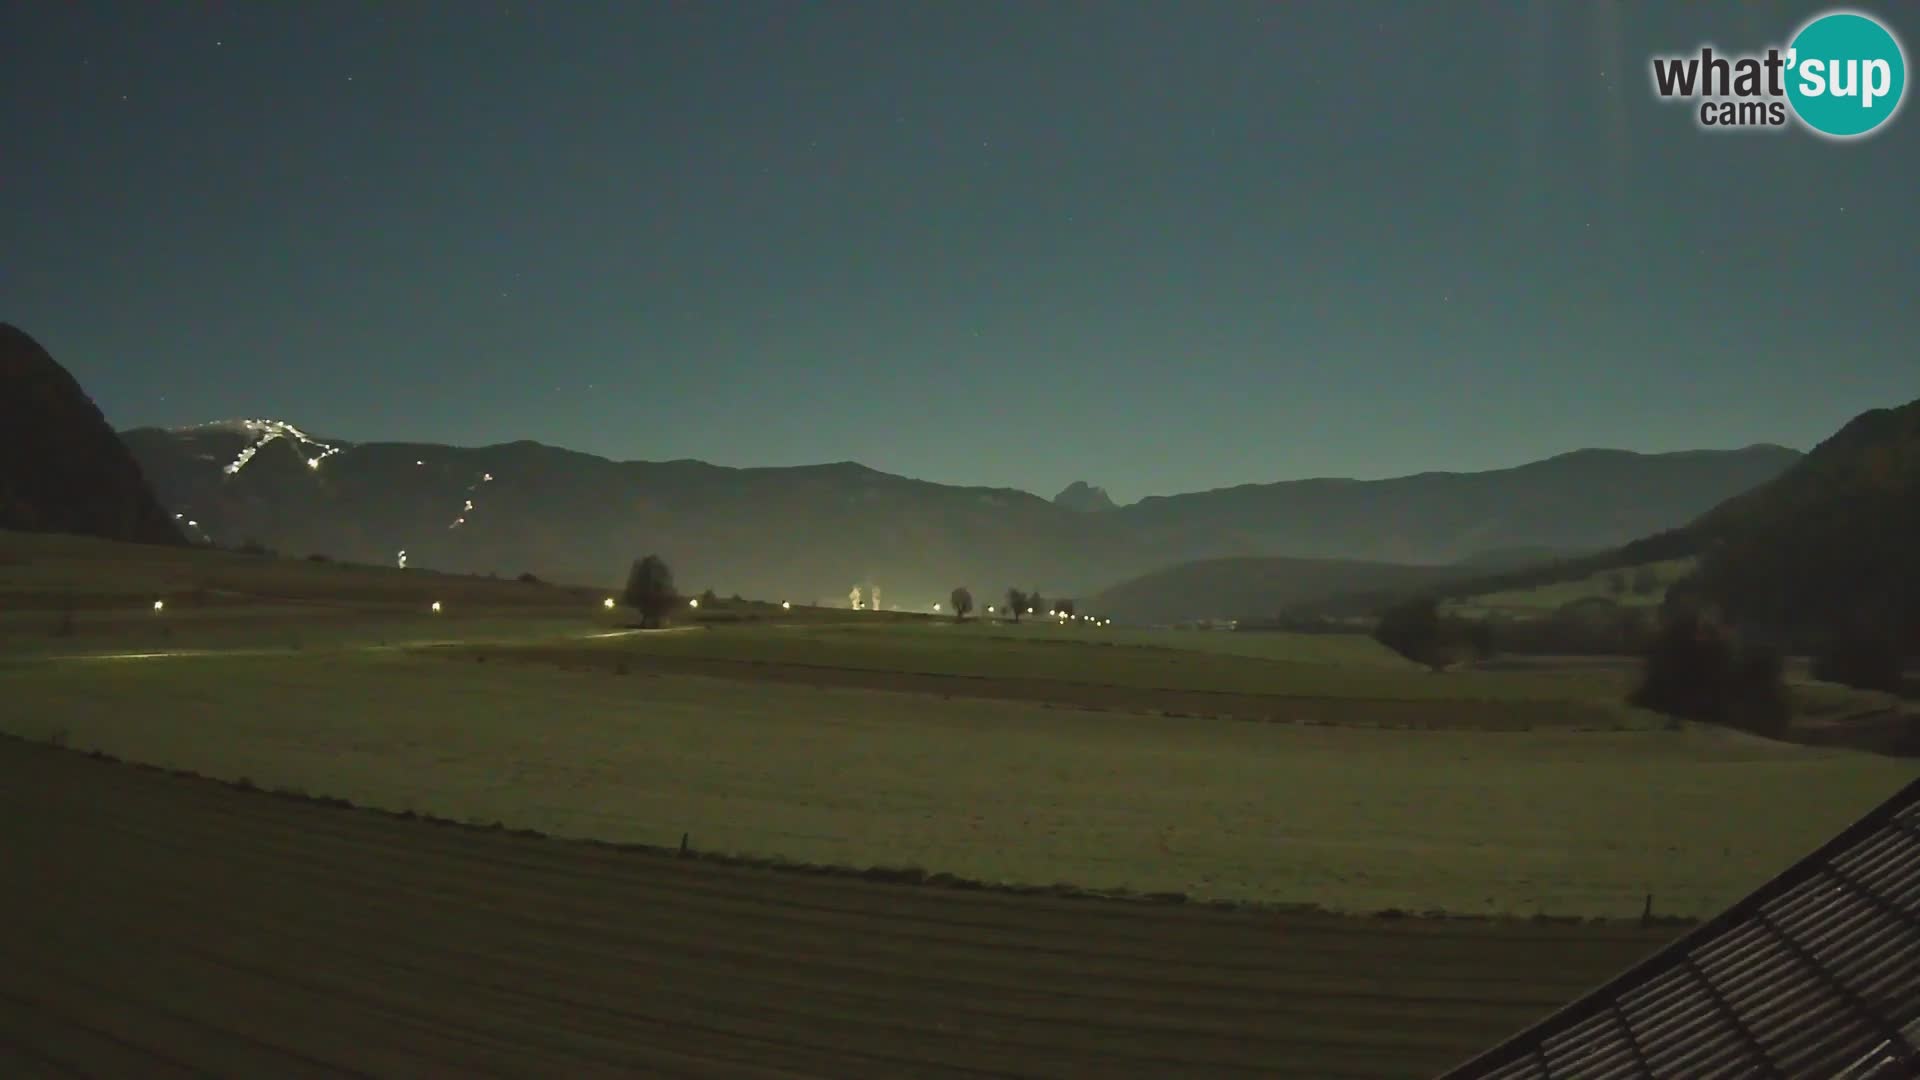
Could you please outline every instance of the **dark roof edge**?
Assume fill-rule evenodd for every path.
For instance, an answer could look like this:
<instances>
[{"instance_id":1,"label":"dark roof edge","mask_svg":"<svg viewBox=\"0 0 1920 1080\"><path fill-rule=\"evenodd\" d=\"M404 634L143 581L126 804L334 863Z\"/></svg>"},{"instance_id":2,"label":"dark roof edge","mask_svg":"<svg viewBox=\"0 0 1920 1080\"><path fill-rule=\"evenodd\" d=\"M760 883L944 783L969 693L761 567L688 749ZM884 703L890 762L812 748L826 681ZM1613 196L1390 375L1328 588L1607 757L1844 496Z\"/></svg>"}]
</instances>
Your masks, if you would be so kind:
<instances>
[{"instance_id":1,"label":"dark roof edge","mask_svg":"<svg viewBox=\"0 0 1920 1080\"><path fill-rule=\"evenodd\" d=\"M1613 979L1492 1048L1441 1075L1437 1080L1467 1080L1531 1055L1547 1036L1573 1027L1606 1009L1618 996L1680 962L1694 950L1752 917L1764 906L1817 874L1832 858L1861 843L1894 820L1899 813L1920 802L1920 779L1916 779L1805 857L1795 863L1716 916L1704 922Z\"/></svg>"}]
</instances>

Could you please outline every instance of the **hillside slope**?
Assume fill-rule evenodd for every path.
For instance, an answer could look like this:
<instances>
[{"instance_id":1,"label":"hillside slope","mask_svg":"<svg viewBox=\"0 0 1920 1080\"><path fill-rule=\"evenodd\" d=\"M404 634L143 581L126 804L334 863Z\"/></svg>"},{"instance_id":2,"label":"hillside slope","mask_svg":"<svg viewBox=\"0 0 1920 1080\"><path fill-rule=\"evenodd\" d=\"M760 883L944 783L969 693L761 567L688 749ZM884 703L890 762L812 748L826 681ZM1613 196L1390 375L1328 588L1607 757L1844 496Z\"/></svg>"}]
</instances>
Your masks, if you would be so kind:
<instances>
[{"instance_id":1,"label":"hillside slope","mask_svg":"<svg viewBox=\"0 0 1920 1080\"><path fill-rule=\"evenodd\" d=\"M79 534L146 543L182 543L182 536L147 484L138 464L83 388L38 342L17 327L0 322L0 529Z\"/></svg>"},{"instance_id":2,"label":"hillside slope","mask_svg":"<svg viewBox=\"0 0 1920 1080\"><path fill-rule=\"evenodd\" d=\"M1199 532L1227 550L1193 551L1190 559L1236 553L1414 563L1451 563L1494 549L1529 547L1571 550L1606 549L1691 519L1725 499L1774 478L1801 458L1797 450L1762 444L1739 450L1641 454L1616 450L1582 450L1512 468L1473 473L1429 473L1377 481L1321 479L1246 486L1168 497L1148 498L1113 512L1114 520L1147 536L1171 538Z\"/></svg>"},{"instance_id":3,"label":"hillside slope","mask_svg":"<svg viewBox=\"0 0 1920 1080\"><path fill-rule=\"evenodd\" d=\"M1699 585L1735 618L1784 628L1839 627L1860 620L1901 628L1910 645L1920 643L1920 399L1898 408L1874 410L1855 418L1778 478L1715 508L1686 529L1704 555Z\"/></svg>"},{"instance_id":4,"label":"hillside slope","mask_svg":"<svg viewBox=\"0 0 1920 1080\"><path fill-rule=\"evenodd\" d=\"M1430 590L1443 597L1459 599L1568 582L1610 570L1670 560L1700 559L1700 573L1689 583L1736 620L1774 629L1798 645L1811 645L1822 633L1863 620L1900 630L1920 647L1920 402L1871 411L1858 416L1779 475L1725 501L1681 525L1596 554L1510 572L1459 579ZM1363 589L1317 605L1339 615L1377 608L1406 593L1404 588Z\"/></svg>"}]
</instances>

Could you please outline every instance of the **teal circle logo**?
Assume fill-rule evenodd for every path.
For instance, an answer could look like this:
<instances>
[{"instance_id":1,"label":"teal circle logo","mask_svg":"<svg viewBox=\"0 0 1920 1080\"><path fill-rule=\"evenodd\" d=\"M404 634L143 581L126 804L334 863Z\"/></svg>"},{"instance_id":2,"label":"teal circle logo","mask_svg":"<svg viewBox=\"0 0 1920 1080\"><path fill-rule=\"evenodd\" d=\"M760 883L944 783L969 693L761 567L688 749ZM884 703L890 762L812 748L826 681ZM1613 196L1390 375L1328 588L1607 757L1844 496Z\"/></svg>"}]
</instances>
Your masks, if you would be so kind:
<instances>
[{"instance_id":1,"label":"teal circle logo","mask_svg":"<svg viewBox=\"0 0 1920 1080\"><path fill-rule=\"evenodd\" d=\"M1805 24L1789 44L1786 94L1797 118L1814 132L1837 140L1867 135L1884 125L1899 109L1904 96L1906 69L1905 54L1895 36L1877 20L1853 11L1837 11L1820 16Z\"/></svg>"}]
</instances>

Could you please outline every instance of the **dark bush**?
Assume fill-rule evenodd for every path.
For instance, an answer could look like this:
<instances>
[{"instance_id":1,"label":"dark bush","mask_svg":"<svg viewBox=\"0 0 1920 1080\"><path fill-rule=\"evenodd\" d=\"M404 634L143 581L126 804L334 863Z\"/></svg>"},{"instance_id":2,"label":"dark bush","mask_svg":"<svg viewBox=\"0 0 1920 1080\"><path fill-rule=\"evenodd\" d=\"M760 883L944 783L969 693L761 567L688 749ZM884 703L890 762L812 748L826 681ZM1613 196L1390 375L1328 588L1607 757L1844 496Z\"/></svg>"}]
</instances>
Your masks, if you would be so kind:
<instances>
[{"instance_id":1,"label":"dark bush","mask_svg":"<svg viewBox=\"0 0 1920 1080\"><path fill-rule=\"evenodd\" d=\"M527 584L541 584L541 579L530 571L520 573L517 579L519 582Z\"/></svg>"},{"instance_id":2,"label":"dark bush","mask_svg":"<svg viewBox=\"0 0 1920 1080\"><path fill-rule=\"evenodd\" d=\"M1665 619L1646 654L1642 680L1629 699L1632 704L1671 716L1723 725L1771 737L1784 735L1791 717L1783 681L1783 661L1777 650L1742 646L1732 633L1709 613L1691 608L1673 612Z\"/></svg>"},{"instance_id":3,"label":"dark bush","mask_svg":"<svg viewBox=\"0 0 1920 1080\"><path fill-rule=\"evenodd\" d=\"M1397 653L1417 663L1438 666L1437 657L1441 634L1441 626L1437 600L1430 597L1420 597L1382 611L1373 635L1376 641Z\"/></svg>"},{"instance_id":4,"label":"dark bush","mask_svg":"<svg viewBox=\"0 0 1920 1080\"><path fill-rule=\"evenodd\" d=\"M1387 609L1380 614L1373 636L1377 641L1410 660L1440 670L1454 664L1491 656L1498 642L1488 623L1443 616L1434 597L1420 597Z\"/></svg>"},{"instance_id":5,"label":"dark bush","mask_svg":"<svg viewBox=\"0 0 1920 1080\"><path fill-rule=\"evenodd\" d=\"M312 553L307 556L307 561L320 564L330 563L333 561L331 557L323 553Z\"/></svg>"},{"instance_id":6,"label":"dark bush","mask_svg":"<svg viewBox=\"0 0 1920 1080\"><path fill-rule=\"evenodd\" d=\"M1904 659L1896 634L1891 631L1863 625L1854 625L1830 635L1814 659L1812 674L1814 678L1863 689L1897 692L1903 688Z\"/></svg>"},{"instance_id":7,"label":"dark bush","mask_svg":"<svg viewBox=\"0 0 1920 1080\"><path fill-rule=\"evenodd\" d=\"M1511 654L1609 656L1641 655L1651 643L1654 623L1650 611L1625 607L1609 599L1594 597L1568 603L1548 616L1499 622L1495 632L1500 651Z\"/></svg>"}]
</instances>

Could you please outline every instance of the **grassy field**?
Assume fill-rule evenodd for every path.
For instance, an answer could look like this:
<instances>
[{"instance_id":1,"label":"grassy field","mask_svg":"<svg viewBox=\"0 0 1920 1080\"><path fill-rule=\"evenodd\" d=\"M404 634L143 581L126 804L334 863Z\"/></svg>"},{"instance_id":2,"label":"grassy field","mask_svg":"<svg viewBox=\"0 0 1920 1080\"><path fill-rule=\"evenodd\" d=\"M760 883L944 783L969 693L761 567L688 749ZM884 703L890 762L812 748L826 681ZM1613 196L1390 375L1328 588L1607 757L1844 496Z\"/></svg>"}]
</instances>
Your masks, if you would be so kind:
<instances>
[{"instance_id":1,"label":"grassy field","mask_svg":"<svg viewBox=\"0 0 1920 1080\"><path fill-rule=\"evenodd\" d=\"M1668 724L1620 705L1632 667L1530 660L1501 669L1427 673L1361 637L986 623L723 602L641 633L588 589L0 534L0 731L72 749L0 741L0 838L37 887L8 894L0 976L0 1073L639 1072L658 1075L1182 1075L1418 1076L1444 1068L1614 972L1673 931L1631 927L1647 894L1661 915L1704 916L1747 892L1914 776L1914 762ZM695 855L898 871L1049 889L1044 896L909 886L618 851L578 839L673 848L685 837ZM1877 703L1830 688L1797 686L1805 714L1830 727ZM464 830L266 794L278 791L563 838ZM1092 891L1236 902L1238 908L1065 898ZM249 791L83 757L81 749L239 783ZM1536 924L1503 917L1543 915L1616 921ZM1380 919L1383 911L1496 919Z\"/></svg>"},{"instance_id":2,"label":"grassy field","mask_svg":"<svg viewBox=\"0 0 1920 1080\"><path fill-rule=\"evenodd\" d=\"M609 1075L704 1077L1419 1077L1454 1064L1638 959L1673 931L1614 927L1360 919L893 886L854 879L761 871L328 808L0 739L0 845L35 885L0 898L0 1071L7 1075Z\"/></svg>"},{"instance_id":3,"label":"grassy field","mask_svg":"<svg viewBox=\"0 0 1920 1080\"><path fill-rule=\"evenodd\" d=\"M587 664L706 659L760 668L785 666L890 672L981 680L1041 680L1128 689L1303 698L1322 697L1380 701L1521 703L1582 706L1620 700L1628 682L1623 672L1608 669L1433 673L1399 658L1362 636L1160 630L1117 634L1110 628L935 622L874 628L852 621L791 629L777 624L716 628L706 633L602 640L591 656L573 643L554 662ZM543 647L533 646L522 658L540 659Z\"/></svg>"},{"instance_id":4,"label":"grassy field","mask_svg":"<svg viewBox=\"0 0 1920 1080\"><path fill-rule=\"evenodd\" d=\"M435 600L459 607L576 609L605 597L605 589L436 573L430 570L315 562L202 548L122 544L93 538L0 530L0 610L56 612L71 607L90 612L146 611L157 598L179 609L259 606L264 603L330 607L418 609Z\"/></svg>"},{"instance_id":5,"label":"grassy field","mask_svg":"<svg viewBox=\"0 0 1920 1080\"><path fill-rule=\"evenodd\" d=\"M437 573L431 570L327 563L199 548L120 544L93 538L0 531L0 657L168 649L297 649L447 640L476 641L553 638L623 626L631 614L603 607L611 592L601 588ZM716 611L685 611L679 621L727 624L740 619L774 619L796 625L844 620L848 612L723 602ZM912 622L917 617L886 614L867 616L870 627Z\"/></svg>"},{"instance_id":6,"label":"grassy field","mask_svg":"<svg viewBox=\"0 0 1920 1080\"><path fill-rule=\"evenodd\" d=\"M480 654L387 651L60 661L0 667L10 731L143 761L463 820L498 821L560 834L669 845L686 832L700 849L858 866L913 866L988 880L1182 892L1198 897L1316 904L1340 910L1441 909L1472 914L1634 915L1648 891L1662 912L1703 915L1736 898L1914 775L1912 763L1838 750L1808 750L1712 730L1405 731L1289 723L1239 723L790 682L503 663ZM711 633L645 635L648 647Z\"/></svg>"}]
</instances>

